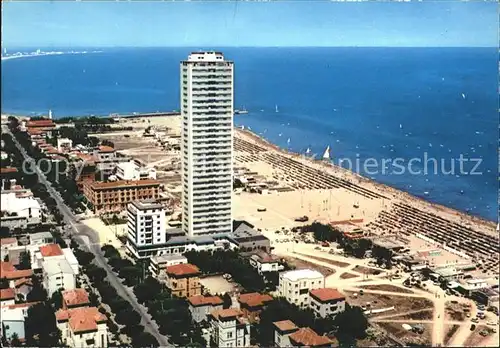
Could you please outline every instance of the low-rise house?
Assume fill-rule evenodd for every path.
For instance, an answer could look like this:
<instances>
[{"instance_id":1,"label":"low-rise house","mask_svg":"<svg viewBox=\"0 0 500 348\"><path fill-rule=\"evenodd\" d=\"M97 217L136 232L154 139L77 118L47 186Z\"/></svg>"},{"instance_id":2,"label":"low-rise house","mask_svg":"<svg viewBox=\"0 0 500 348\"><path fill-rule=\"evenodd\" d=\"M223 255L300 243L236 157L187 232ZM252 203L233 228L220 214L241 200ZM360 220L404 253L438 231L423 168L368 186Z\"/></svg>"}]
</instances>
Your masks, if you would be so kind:
<instances>
[{"instance_id":1,"label":"low-rise house","mask_svg":"<svg viewBox=\"0 0 500 348\"><path fill-rule=\"evenodd\" d=\"M16 289L11 288L7 288L5 289L0 289L0 306L6 306L15 304L16 295L15 290Z\"/></svg>"},{"instance_id":2,"label":"low-rise house","mask_svg":"<svg viewBox=\"0 0 500 348\"><path fill-rule=\"evenodd\" d=\"M33 233L28 235L30 245L43 245L50 244L54 242L54 239L52 233L47 231L48 232L43 232Z\"/></svg>"},{"instance_id":3,"label":"low-rise house","mask_svg":"<svg viewBox=\"0 0 500 348\"><path fill-rule=\"evenodd\" d=\"M62 249L58 244L49 244L40 246L38 251L35 252L35 260L32 264L32 268L35 269L41 268L44 261L53 260L65 260L67 264L71 267L75 275L79 274L79 265L77 260L73 252L70 248L66 248Z\"/></svg>"},{"instance_id":4,"label":"low-rise house","mask_svg":"<svg viewBox=\"0 0 500 348\"><path fill-rule=\"evenodd\" d=\"M28 297L27 296L31 291L33 287L32 279L28 278L23 278L16 280L14 283L16 294L17 296L21 295L24 300Z\"/></svg>"},{"instance_id":5,"label":"low-rise house","mask_svg":"<svg viewBox=\"0 0 500 348\"><path fill-rule=\"evenodd\" d=\"M79 307L81 308L67 309L62 309L56 312L57 327L61 332L61 339L63 343L71 347L108 347L108 339L107 318L94 307Z\"/></svg>"},{"instance_id":6,"label":"low-rise house","mask_svg":"<svg viewBox=\"0 0 500 348\"><path fill-rule=\"evenodd\" d=\"M10 248L18 246L18 243L17 238L13 237L9 238L1 238L0 241L1 255L2 257L8 253L8 251Z\"/></svg>"},{"instance_id":7,"label":"low-rise house","mask_svg":"<svg viewBox=\"0 0 500 348\"><path fill-rule=\"evenodd\" d=\"M273 324L275 328L274 340L275 346L280 347L290 347L291 343L289 337L293 333L300 329L290 320L284 320L282 321L274 322Z\"/></svg>"},{"instance_id":8,"label":"low-rise house","mask_svg":"<svg viewBox=\"0 0 500 348\"><path fill-rule=\"evenodd\" d=\"M207 320L207 315L216 310L223 309L223 300L218 296L208 296L198 295L196 296L192 296L188 298L189 308L192 315L193 320L198 323L202 322Z\"/></svg>"},{"instance_id":9,"label":"low-rise house","mask_svg":"<svg viewBox=\"0 0 500 348\"><path fill-rule=\"evenodd\" d=\"M266 272L277 272L283 270L284 266L280 264L278 257L269 254L265 252L258 252L253 254L249 258L249 262L251 266L258 270L258 274L262 274Z\"/></svg>"},{"instance_id":10,"label":"low-rise house","mask_svg":"<svg viewBox=\"0 0 500 348\"><path fill-rule=\"evenodd\" d=\"M178 264L166 268L166 283L167 287L172 291L172 295L179 297L189 297L199 295L201 295L201 285L199 277L200 273L199 269L195 265L189 264Z\"/></svg>"},{"instance_id":11,"label":"low-rise house","mask_svg":"<svg viewBox=\"0 0 500 348\"><path fill-rule=\"evenodd\" d=\"M90 305L89 296L86 290L81 288L76 288L71 290L66 290L62 292L62 309L71 309L79 307L86 307Z\"/></svg>"},{"instance_id":12,"label":"low-rise house","mask_svg":"<svg viewBox=\"0 0 500 348\"><path fill-rule=\"evenodd\" d=\"M46 290L49 297L51 297L53 293L58 291L59 289L70 290L76 288L76 275L72 267L65 258L59 259L61 258L51 259L45 260L42 263L43 285Z\"/></svg>"},{"instance_id":13,"label":"low-rise house","mask_svg":"<svg viewBox=\"0 0 500 348\"><path fill-rule=\"evenodd\" d=\"M298 270L294 270L280 273L279 280L279 285L278 292L279 296L284 297L289 303L294 304L302 308L307 308L309 305L309 291L313 289L324 288L325 280L324 276L318 271L310 269L302 269Z\"/></svg>"},{"instance_id":14,"label":"low-rise house","mask_svg":"<svg viewBox=\"0 0 500 348\"><path fill-rule=\"evenodd\" d=\"M14 288L15 286L15 281L24 278L30 278L33 276L33 272L31 269L25 270L17 270L11 262L0 261L0 279L6 279L9 283L9 287Z\"/></svg>"},{"instance_id":15,"label":"low-rise house","mask_svg":"<svg viewBox=\"0 0 500 348\"><path fill-rule=\"evenodd\" d=\"M157 279L165 277L165 272L166 268L172 266L180 264L187 264L188 262L187 257L180 255L163 255L159 256L155 256L151 258L150 263L149 270L152 276Z\"/></svg>"},{"instance_id":16,"label":"low-rise house","mask_svg":"<svg viewBox=\"0 0 500 348\"><path fill-rule=\"evenodd\" d=\"M210 333L211 341L218 347L250 347L250 324L241 311L233 308L229 309L215 310L209 314Z\"/></svg>"},{"instance_id":17,"label":"low-rise house","mask_svg":"<svg viewBox=\"0 0 500 348\"><path fill-rule=\"evenodd\" d=\"M0 206L2 212L28 219L28 223L33 224L37 224L41 222L41 208L40 204L33 196L32 191L25 189L16 189L3 191L0 195L1 199Z\"/></svg>"},{"instance_id":18,"label":"low-rise house","mask_svg":"<svg viewBox=\"0 0 500 348\"><path fill-rule=\"evenodd\" d=\"M345 311L345 307L346 299L344 295L337 290L332 288L323 288L319 289L314 289L309 292L310 297L310 301L309 306L314 311L317 316L324 318L333 316L333 317L340 313Z\"/></svg>"},{"instance_id":19,"label":"low-rise house","mask_svg":"<svg viewBox=\"0 0 500 348\"><path fill-rule=\"evenodd\" d=\"M291 346L300 347L332 347L334 342L334 341L327 337L318 335L315 331L310 328L306 327L307 328L301 328L293 333L289 335L289 338Z\"/></svg>"},{"instance_id":20,"label":"low-rise house","mask_svg":"<svg viewBox=\"0 0 500 348\"><path fill-rule=\"evenodd\" d=\"M243 313L249 320L252 323L259 320L259 315L267 304L274 300L270 295L266 294L254 293L248 293L246 294L242 294L238 297L238 301L241 309Z\"/></svg>"},{"instance_id":21,"label":"low-rise house","mask_svg":"<svg viewBox=\"0 0 500 348\"><path fill-rule=\"evenodd\" d=\"M28 314L28 309L33 305L39 302L31 302L29 303L24 303L5 306L2 305L0 308L0 318L2 325L2 335L9 341L11 340L14 334L17 336L20 341L24 341L26 337L25 336L25 319Z\"/></svg>"}]
</instances>

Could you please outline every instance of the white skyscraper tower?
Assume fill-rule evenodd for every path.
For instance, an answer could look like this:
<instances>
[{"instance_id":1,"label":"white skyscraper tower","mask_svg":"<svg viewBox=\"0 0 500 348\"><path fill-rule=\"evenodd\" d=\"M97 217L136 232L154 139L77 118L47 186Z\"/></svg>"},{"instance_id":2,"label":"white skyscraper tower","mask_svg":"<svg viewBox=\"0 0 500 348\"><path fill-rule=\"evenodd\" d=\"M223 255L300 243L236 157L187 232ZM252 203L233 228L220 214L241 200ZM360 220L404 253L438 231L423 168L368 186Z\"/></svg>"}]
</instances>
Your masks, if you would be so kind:
<instances>
[{"instance_id":1,"label":"white skyscraper tower","mask_svg":"<svg viewBox=\"0 0 500 348\"><path fill-rule=\"evenodd\" d=\"M233 62L224 60L223 54L218 52L196 52L189 55L188 60L181 62L181 111L183 123L182 128L182 162L183 187L182 200L182 227L184 232L190 236L206 235L232 232L231 196L232 192L233 110Z\"/></svg>"}]
</instances>

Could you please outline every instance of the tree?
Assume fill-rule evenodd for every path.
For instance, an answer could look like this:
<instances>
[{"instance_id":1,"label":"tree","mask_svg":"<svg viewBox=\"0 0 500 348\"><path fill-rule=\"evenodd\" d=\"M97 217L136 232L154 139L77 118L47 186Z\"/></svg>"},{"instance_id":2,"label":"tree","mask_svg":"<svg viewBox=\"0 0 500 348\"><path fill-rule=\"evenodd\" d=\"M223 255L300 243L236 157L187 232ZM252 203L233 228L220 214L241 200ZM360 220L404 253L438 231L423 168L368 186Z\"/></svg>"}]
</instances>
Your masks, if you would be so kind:
<instances>
[{"instance_id":1,"label":"tree","mask_svg":"<svg viewBox=\"0 0 500 348\"><path fill-rule=\"evenodd\" d=\"M132 343L133 346L142 347L149 347L153 346L154 347L158 347L159 343L155 337L150 334L146 332L140 332L137 336L133 336Z\"/></svg>"},{"instance_id":2,"label":"tree","mask_svg":"<svg viewBox=\"0 0 500 348\"><path fill-rule=\"evenodd\" d=\"M42 285L37 277L33 277L32 284L33 282L33 286L31 290L28 294L26 298L27 302L31 302L44 301L47 299L47 294L46 290L42 287Z\"/></svg>"},{"instance_id":3,"label":"tree","mask_svg":"<svg viewBox=\"0 0 500 348\"><path fill-rule=\"evenodd\" d=\"M29 252L24 251L20 253L19 262L19 266L17 267L21 270L24 270L31 269L31 258Z\"/></svg>"},{"instance_id":4,"label":"tree","mask_svg":"<svg viewBox=\"0 0 500 348\"><path fill-rule=\"evenodd\" d=\"M43 302L31 306L28 310L28 315L25 322L27 346L49 347L58 345L60 338L60 332L57 327L54 311L51 306Z\"/></svg>"},{"instance_id":5,"label":"tree","mask_svg":"<svg viewBox=\"0 0 500 348\"><path fill-rule=\"evenodd\" d=\"M366 335L366 330L368 327L368 321L361 308L356 306L352 307L348 304L346 304L345 311L337 315L334 320L334 325L337 327L336 336L340 343L346 344L350 344L354 343L356 339L363 339Z\"/></svg>"},{"instance_id":6,"label":"tree","mask_svg":"<svg viewBox=\"0 0 500 348\"><path fill-rule=\"evenodd\" d=\"M62 296L62 289L59 289L59 290L53 293L51 297L51 302L53 306L56 311L61 308L62 308L63 297Z\"/></svg>"},{"instance_id":7,"label":"tree","mask_svg":"<svg viewBox=\"0 0 500 348\"><path fill-rule=\"evenodd\" d=\"M22 345L21 341L20 341L17 333L13 333L10 340L10 346L15 347L20 347Z\"/></svg>"},{"instance_id":8,"label":"tree","mask_svg":"<svg viewBox=\"0 0 500 348\"><path fill-rule=\"evenodd\" d=\"M86 272L90 280L94 283L99 283L103 282L107 275L106 271L104 269L97 266L93 264L89 264L87 267Z\"/></svg>"},{"instance_id":9,"label":"tree","mask_svg":"<svg viewBox=\"0 0 500 348\"><path fill-rule=\"evenodd\" d=\"M140 323L141 319L140 315L134 310L132 308L128 308L118 312L115 317L116 322L120 324L127 325L137 325Z\"/></svg>"},{"instance_id":10,"label":"tree","mask_svg":"<svg viewBox=\"0 0 500 348\"><path fill-rule=\"evenodd\" d=\"M226 292L223 296L223 308L226 309L230 308L232 305L232 299L230 295Z\"/></svg>"}]
</instances>

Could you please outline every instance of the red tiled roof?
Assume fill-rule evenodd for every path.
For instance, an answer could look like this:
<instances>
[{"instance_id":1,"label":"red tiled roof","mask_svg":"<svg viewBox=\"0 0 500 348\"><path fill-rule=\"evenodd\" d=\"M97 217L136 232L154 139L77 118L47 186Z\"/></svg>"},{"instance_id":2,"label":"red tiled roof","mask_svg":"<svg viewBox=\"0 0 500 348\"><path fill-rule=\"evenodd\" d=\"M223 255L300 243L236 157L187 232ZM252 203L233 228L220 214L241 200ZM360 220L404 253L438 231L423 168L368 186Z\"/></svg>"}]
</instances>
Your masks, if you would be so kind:
<instances>
[{"instance_id":1,"label":"red tiled roof","mask_svg":"<svg viewBox=\"0 0 500 348\"><path fill-rule=\"evenodd\" d=\"M235 318L244 314L239 310L234 308L230 308L228 309L223 309L215 310L210 313L215 319L220 319Z\"/></svg>"},{"instance_id":2,"label":"red tiled roof","mask_svg":"<svg viewBox=\"0 0 500 348\"><path fill-rule=\"evenodd\" d=\"M251 307L262 306L267 302L269 302L273 300L273 299L270 295L266 294L254 293L246 293L248 294L243 294L238 297L238 301L242 304L246 304L246 305Z\"/></svg>"},{"instance_id":3,"label":"red tiled roof","mask_svg":"<svg viewBox=\"0 0 500 348\"><path fill-rule=\"evenodd\" d=\"M29 307L36 304L40 303L40 301L37 301L33 302L29 302L16 304L12 305L4 306L2 308L14 309L17 308Z\"/></svg>"},{"instance_id":4,"label":"red tiled roof","mask_svg":"<svg viewBox=\"0 0 500 348\"><path fill-rule=\"evenodd\" d=\"M318 289L310 290L310 294L319 300L324 302L328 301L345 299L345 296L337 290L332 288L322 288Z\"/></svg>"},{"instance_id":5,"label":"red tiled roof","mask_svg":"<svg viewBox=\"0 0 500 348\"><path fill-rule=\"evenodd\" d=\"M223 300L218 296L208 296L199 295L195 296L192 296L188 298L189 303L194 306L199 306L210 305L214 306L223 304Z\"/></svg>"},{"instance_id":6,"label":"red tiled roof","mask_svg":"<svg viewBox=\"0 0 500 348\"><path fill-rule=\"evenodd\" d=\"M17 238L12 237L10 238L1 238L0 241L0 245L12 244L15 243L17 244Z\"/></svg>"},{"instance_id":7,"label":"red tiled roof","mask_svg":"<svg viewBox=\"0 0 500 348\"><path fill-rule=\"evenodd\" d=\"M116 150L113 147L101 145L98 149L100 153L101 152L107 153L109 152L113 152Z\"/></svg>"},{"instance_id":8,"label":"red tiled roof","mask_svg":"<svg viewBox=\"0 0 500 348\"><path fill-rule=\"evenodd\" d=\"M123 180L112 182L97 182L91 183L92 190L107 189L124 187L132 187L153 186L151 185L159 186L160 182L156 180L150 180L144 179L146 180L134 180L136 181L128 180Z\"/></svg>"},{"instance_id":9,"label":"red tiled roof","mask_svg":"<svg viewBox=\"0 0 500 348\"><path fill-rule=\"evenodd\" d=\"M195 275L200 273L200 272L197 266L190 264L180 264L176 265L170 266L166 268L167 275L182 276Z\"/></svg>"},{"instance_id":10,"label":"red tiled roof","mask_svg":"<svg viewBox=\"0 0 500 348\"><path fill-rule=\"evenodd\" d=\"M40 247L40 252L43 257L47 257L63 255L63 252L61 248L58 244L49 244Z\"/></svg>"},{"instance_id":11,"label":"red tiled roof","mask_svg":"<svg viewBox=\"0 0 500 348\"><path fill-rule=\"evenodd\" d=\"M332 344L334 342L327 337L319 335L309 327L301 328L295 332L290 335L289 338L301 346L310 346L312 347L316 346Z\"/></svg>"},{"instance_id":12,"label":"red tiled roof","mask_svg":"<svg viewBox=\"0 0 500 348\"><path fill-rule=\"evenodd\" d=\"M99 312L96 307L82 307L78 308L64 310L60 310L56 312L56 320L59 322L68 321L70 329L75 333L81 332L92 331L97 330L97 324L99 323L106 322L107 320L106 316Z\"/></svg>"},{"instance_id":13,"label":"red tiled roof","mask_svg":"<svg viewBox=\"0 0 500 348\"><path fill-rule=\"evenodd\" d=\"M68 307L90 304L88 303L90 303L88 294L86 290L81 288L77 288L75 289L69 290L62 292L63 301L67 308Z\"/></svg>"},{"instance_id":14,"label":"red tiled roof","mask_svg":"<svg viewBox=\"0 0 500 348\"><path fill-rule=\"evenodd\" d=\"M283 321L274 322L273 324L281 331L288 331L296 329L298 329L298 327L290 320L281 320Z\"/></svg>"},{"instance_id":15,"label":"red tiled roof","mask_svg":"<svg viewBox=\"0 0 500 348\"><path fill-rule=\"evenodd\" d=\"M0 278L4 278L8 280L13 280L22 278L26 277L30 277L33 275L33 271L31 269L27 270L16 270L12 263L13 262L7 262L1 261L0 264Z\"/></svg>"},{"instance_id":16,"label":"red tiled roof","mask_svg":"<svg viewBox=\"0 0 500 348\"><path fill-rule=\"evenodd\" d=\"M26 125L28 127L55 127L55 123L52 120L48 119L44 119L40 120L29 120Z\"/></svg>"},{"instance_id":17,"label":"red tiled roof","mask_svg":"<svg viewBox=\"0 0 500 348\"><path fill-rule=\"evenodd\" d=\"M16 289L17 288L25 284L28 285L32 286L32 280L28 278L22 278L17 280L16 280L14 284L15 284Z\"/></svg>"},{"instance_id":18,"label":"red tiled roof","mask_svg":"<svg viewBox=\"0 0 500 348\"><path fill-rule=\"evenodd\" d=\"M13 167L3 167L1 168L0 169L0 174L14 173L18 171L17 168Z\"/></svg>"},{"instance_id":19,"label":"red tiled roof","mask_svg":"<svg viewBox=\"0 0 500 348\"><path fill-rule=\"evenodd\" d=\"M16 270L14 266L11 262L7 261L0 261L0 270L2 273L5 272L14 271Z\"/></svg>"},{"instance_id":20,"label":"red tiled roof","mask_svg":"<svg viewBox=\"0 0 500 348\"><path fill-rule=\"evenodd\" d=\"M0 289L0 300L3 301L8 300L15 299L15 290L12 288L8 288L4 289Z\"/></svg>"}]
</instances>

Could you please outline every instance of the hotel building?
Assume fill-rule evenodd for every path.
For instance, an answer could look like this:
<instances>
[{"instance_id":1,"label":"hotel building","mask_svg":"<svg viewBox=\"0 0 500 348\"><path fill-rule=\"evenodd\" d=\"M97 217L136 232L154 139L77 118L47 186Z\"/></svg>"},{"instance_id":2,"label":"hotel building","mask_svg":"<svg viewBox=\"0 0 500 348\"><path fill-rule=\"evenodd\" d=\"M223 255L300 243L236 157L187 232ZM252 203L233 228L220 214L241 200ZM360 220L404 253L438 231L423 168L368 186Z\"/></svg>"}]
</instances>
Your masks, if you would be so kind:
<instances>
[{"instance_id":1,"label":"hotel building","mask_svg":"<svg viewBox=\"0 0 500 348\"><path fill-rule=\"evenodd\" d=\"M189 236L220 234L232 232L231 202L232 184L233 115L233 62L225 60L223 54L219 52L195 52L190 54L187 60L181 62L181 104L182 126L182 169L183 181L182 204L183 214L182 229Z\"/></svg>"},{"instance_id":2,"label":"hotel building","mask_svg":"<svg viewBox=\"0 0 500 348\"><path fill-rule=\"evenodd\" d=\"M128 204L134 201L156 199L159 195L159 189L160 183L155 180L138 180L136 181L97 182L88 182L84 183L84 194L87 199L94 207L94 213L98 214L105 213L119 213L126 210Z\"/></svg>"},{"instance_id":3,"label":"hotel building","mask_svg":"<svg viewBox=\"0 0 500 348\"><path fill-rule=\"evenodd\" d=\"M129 204L127 209L128 217L127 230L128 228L128 248L131 249L136 250L138 246L150 246L160 244L164 244L166 241L166 230L165 209L162 204L158 203L155 201L136 201Z\"/></svg>"}]
</instances>

